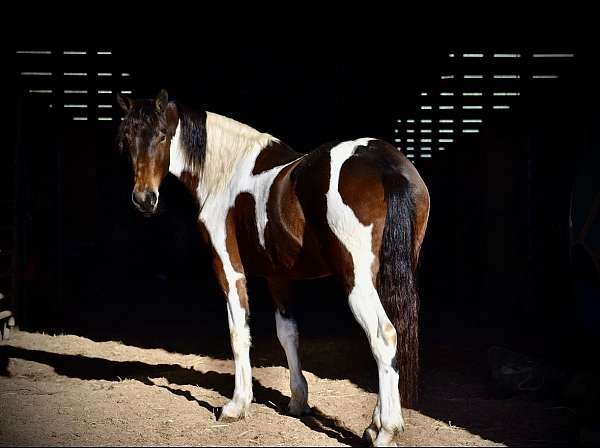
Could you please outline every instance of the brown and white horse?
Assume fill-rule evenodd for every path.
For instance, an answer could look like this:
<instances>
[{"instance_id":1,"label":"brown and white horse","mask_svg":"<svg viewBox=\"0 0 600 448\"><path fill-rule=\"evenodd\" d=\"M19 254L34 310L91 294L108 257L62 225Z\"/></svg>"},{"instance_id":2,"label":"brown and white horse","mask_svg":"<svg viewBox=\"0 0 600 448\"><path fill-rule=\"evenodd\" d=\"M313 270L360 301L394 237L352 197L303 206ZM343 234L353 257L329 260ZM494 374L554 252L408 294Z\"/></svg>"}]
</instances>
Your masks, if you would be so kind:
<instances>
[{"instance_id":1,"label":"brown and white horse","mask_svg":"<svg viewBox=\"0 0 600 448\"><path fill-rule=\"evenodd\" d=\"M212 250L215 272L226 299L229 327L235 363L235 387L233 399L223 407L220 419L238 419L247 415L252 398L252 378L249 354L251 342L248 324L249 303L246 287L246 276L261 276L266 278L276 306L275 317L278 338L286 354L290 372L291 394L289 413L297 417L309 412L307 383L298 359L298 333L296 323L288 308L290 281L334 275L341 281L353 314L366 333L378 368L379 394L371 425L365 431L364 438L376 445L388 445L404 426L401 405L410 406L416 401L418 366L418 301L414 278L420 247L424 237L429 211L428 190L414 166L392 144L370 138L325 145L306 155L299 154L274 137L226 117L209 112L196 112L169 100L164 89L155 100L135 100L119 95L118 102L126 113L119 130L119 145L130 153L135 181L131 200L142 213L151 216L158 208L160 183L169 171L178 177L196 197L199 204L198 227Z\"/></svg>"}]
</instances>

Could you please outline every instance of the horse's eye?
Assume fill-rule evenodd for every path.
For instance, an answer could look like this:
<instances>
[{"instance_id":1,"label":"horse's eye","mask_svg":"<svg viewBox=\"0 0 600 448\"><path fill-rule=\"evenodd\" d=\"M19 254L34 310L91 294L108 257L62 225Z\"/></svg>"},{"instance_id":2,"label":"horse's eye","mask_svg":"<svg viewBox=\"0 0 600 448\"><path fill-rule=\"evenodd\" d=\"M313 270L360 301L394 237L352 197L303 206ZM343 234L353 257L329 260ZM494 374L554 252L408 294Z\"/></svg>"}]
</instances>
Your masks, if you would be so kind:
<instances>
[{"instance_id":1,"label":"horse's eye","mask_svg":"<svg viewBox=\"0 0 600 448\"><path fill-rule=\"evenodd\" d=\"M162 143L166 141L167 137L166 132L161 131L159 135L160 135L160 142Z\"/></svg>"}]
</instances>

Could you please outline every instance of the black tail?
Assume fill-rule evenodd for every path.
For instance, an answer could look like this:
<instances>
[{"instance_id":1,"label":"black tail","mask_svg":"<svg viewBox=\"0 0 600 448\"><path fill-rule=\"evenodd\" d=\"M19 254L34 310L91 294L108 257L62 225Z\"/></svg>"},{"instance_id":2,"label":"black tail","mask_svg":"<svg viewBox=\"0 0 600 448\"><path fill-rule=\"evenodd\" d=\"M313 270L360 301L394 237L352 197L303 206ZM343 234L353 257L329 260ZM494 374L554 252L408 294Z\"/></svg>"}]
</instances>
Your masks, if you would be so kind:
<instances>
[{"instance_id":1,"label":"black tail","mask_svg":"<svg viewBox=\"0 0 600 448\"><path fill-rule=\"evenodd\" d=\"M414 408L418 397L419 346L418 337L418 318L419 304L415 279L416 260L414 236L416 208L410 185L404 177L397 172L384 177L384 184L387 200L387 213L381 246L378 293L386 314L395 327L397 334L397 352L392 366L399 371L399 386L402 406Z\"/></svg>"}]
</instances>

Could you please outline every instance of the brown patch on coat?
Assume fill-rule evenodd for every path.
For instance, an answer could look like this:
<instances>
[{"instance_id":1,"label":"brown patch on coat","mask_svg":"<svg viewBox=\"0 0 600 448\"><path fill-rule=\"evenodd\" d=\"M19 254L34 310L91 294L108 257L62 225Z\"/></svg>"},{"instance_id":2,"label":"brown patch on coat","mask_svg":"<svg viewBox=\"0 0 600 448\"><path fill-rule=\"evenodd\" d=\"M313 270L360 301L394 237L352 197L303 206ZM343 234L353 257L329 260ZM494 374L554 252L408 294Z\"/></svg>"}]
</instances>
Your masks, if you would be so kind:
<instances>
[{"instance_id":1,"label":"brown patch on coat","mask_svg":"<svg viewBox=\"0 0 600 448\"><path fill-rule=\"evenodd\" d=\"M198 186L199 182L199 177L198 175L187 170L183 170L179 178L180 180L186 187L189 191L194 193L195 197Z\"/></svg>"},{"instance_id":2,"label":"brown patch on coat","mask_svg":"<svg viewBox=\"0 0 600 448\"><path fill-rule=\"evenodd\" d=\"M226 239L226 250L233 268L236 272L244 276L236 281L236 286L238 293L240 304L246 311L248 314L249 308L248 297L246 289L245 273L244 266L241 259L238 246L235 217L236 213L235 207L233 207L228 211L225 223Z\"/></svg>"},{"instance_id":3,"label":"brown patch on coat","mask_svg":"<svg viewBox=\"0 0 600 448\"><path fill-rule=\"evenodd\" d=\"M349 293L354 285L353 261L350 253L337 238L331 229L327 221L327 209L326 194L329 188L331 160L329 151L336 143L329 143L320 147L305 157L298 165L292 174L296 192L306 220L306 230L304 234L309 236L309 242L311 249L307 254L318 257L323 260L324 265L327 269L327 274L335 274L345 292ZM307 239L306 235L302 242L306 245ZM306 259L306 263L310 263L310 259Z\"/></svg>"},{"instance_id":4,"label":"brown patch on coat","mask_svg":"<svg viewBox=\"0 0 600 448\"><path fill-rule=\"evenodd\" d=\"M302 155L294 151L284 143L275 141L271 141L260 153L256 159L252 174L256 175L269 170L278 166L283 165L299 158Z\"/></svg>"}]
</instances>

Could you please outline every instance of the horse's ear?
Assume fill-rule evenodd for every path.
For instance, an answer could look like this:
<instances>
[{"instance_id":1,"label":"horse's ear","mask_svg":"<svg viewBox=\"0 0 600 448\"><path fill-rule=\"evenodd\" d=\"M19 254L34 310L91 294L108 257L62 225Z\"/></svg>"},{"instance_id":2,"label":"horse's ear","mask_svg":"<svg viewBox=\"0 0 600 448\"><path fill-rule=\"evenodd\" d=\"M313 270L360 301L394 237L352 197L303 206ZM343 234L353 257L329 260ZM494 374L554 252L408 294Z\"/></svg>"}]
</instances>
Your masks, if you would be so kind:
<instances>
[{"instance_id":1,"label":"horse's ear","mask_svg":"<svg viewBox=\"0 0 600 448\"><path fill-rule=\"evenodd\" d=\"M157 112L161 113L165 113L168 103L168 94L166 90L162 89L159 93L155 101L156 108Z\"/></svg>"},{"instance_id":2,"label":"horse's ear","mask_svg":"<svg viewBox=\"0 0 600 448\"><path fill-rule=\"evenodd\" d=\"M125 113L127 113L131 110L133 102L131 99L126 96L119 93L117 95L117 101Z\"/></svg>"},{"instance_id":3,"label":"horse's ear","mask_svg":"<svg viewBox=\"0 0 600 448\"><path fill-rule=\"evenodd\" d=\"M171 131L175 133L178 123L179 119L177 105L173 102L169 102L167 106L165 115L167 120L167 124Z\"/></svg>"}]
</instances>

